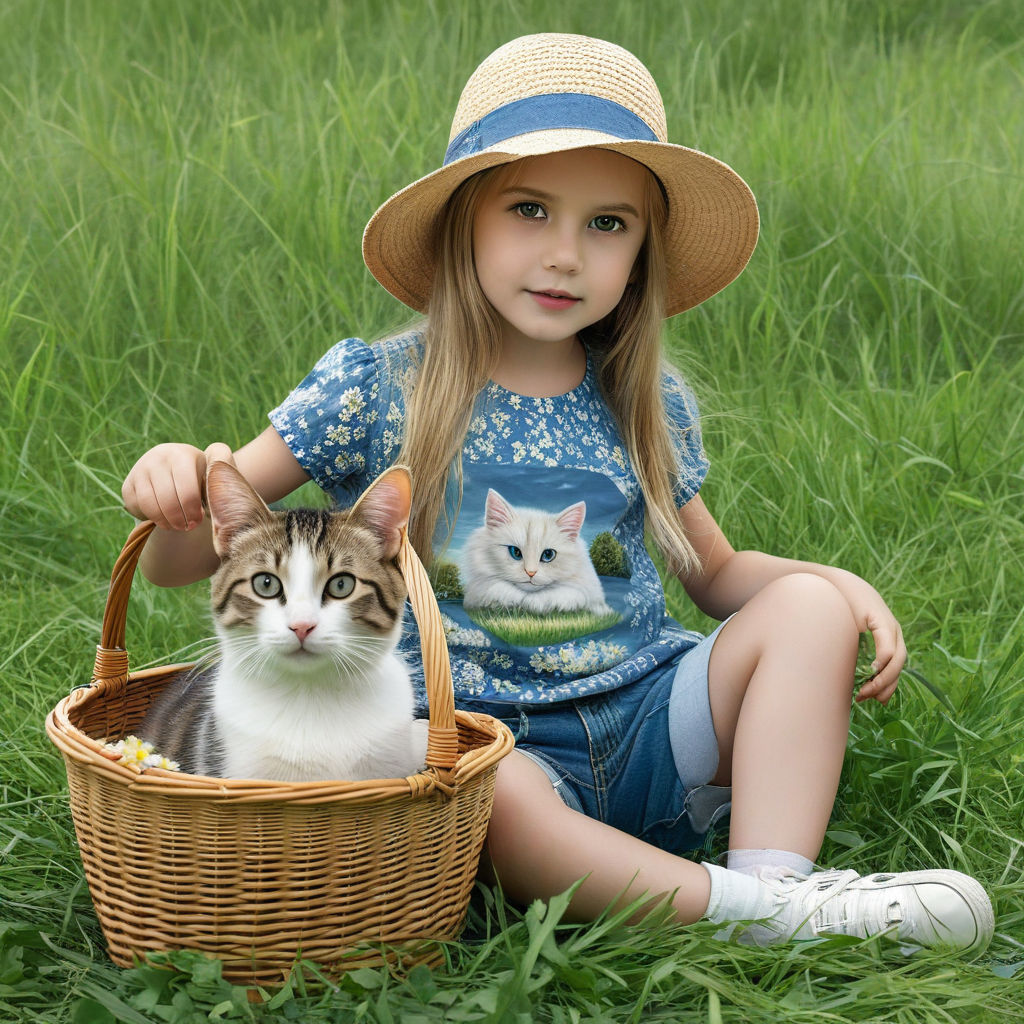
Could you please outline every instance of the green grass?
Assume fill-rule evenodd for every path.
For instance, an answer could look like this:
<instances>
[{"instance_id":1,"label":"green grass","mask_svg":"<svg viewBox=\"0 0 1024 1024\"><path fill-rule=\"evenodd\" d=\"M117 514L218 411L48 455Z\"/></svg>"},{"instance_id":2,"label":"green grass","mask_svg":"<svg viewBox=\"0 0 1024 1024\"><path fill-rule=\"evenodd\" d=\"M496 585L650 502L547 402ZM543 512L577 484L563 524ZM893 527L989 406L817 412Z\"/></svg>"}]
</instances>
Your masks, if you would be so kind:
<instances>
[{"instance_id":1,"label":"green grass","mask_svg":"<svg viewBox=\"0 0 1024 1024\"><path fill-rule=\"evenodd\" d=\"M1014 1L732 0L703 4L440 0L418 4L257 0L7 0L0 10L0 642L0 1020L54 1022L257 1020L348 1021L1011 1021L1024 1019L1024 518L1024 278L1019 249L1024 230L1024 6ZM47 709L89 674L109 568L131 524L120 510L119 481L142 450L164 439L245 441L330 342L345 334L379 335L409 314L373 283L358 257L360 231L379 201L438 163L459 88L480 57L515 34L545 29L591 32L630 46L652 67L667 102L671 137L727 159L751 184L761 203L764 234L748 271L723 294L668 326L668 348L698 390L713 468L703 493L734 545L841 564L876 582L903 623L914 669L889 707L855 707L848 760L823 861L864 868L951 866L976 874L993 894L998 938L980 963L892 959L877 943L756 951L715 944L706 929L562 924L560 900L524 915L482 892L468 939L451 947L451 969L399 979L364 970L335 989L287 989L268 1007L252 1008L203 964L183 963L180 976L115 970L107 961L78 860L60 761L41 730ZM135 666L173 661L206 631L203 588L166 593L139 583L132 594L128 642ZM673 586L669 604L686 624L706 625Z\"/></svg>"},{"instance_id":2,"label":"green grass","mask_svg":"<svg viewBox=\"0 0 1024 1024\"><path fill-rule=\"evenodd\" d=\"M611 627L621 620L621 616L615 612L599 615L585 611L569 612L557 611L542 615L535 615L525 611L502 608L489 609L476 608L467 610L471 620L512 645L533 646L560 643L564 641L589 635Z\"/></svg>"}]
</instances>

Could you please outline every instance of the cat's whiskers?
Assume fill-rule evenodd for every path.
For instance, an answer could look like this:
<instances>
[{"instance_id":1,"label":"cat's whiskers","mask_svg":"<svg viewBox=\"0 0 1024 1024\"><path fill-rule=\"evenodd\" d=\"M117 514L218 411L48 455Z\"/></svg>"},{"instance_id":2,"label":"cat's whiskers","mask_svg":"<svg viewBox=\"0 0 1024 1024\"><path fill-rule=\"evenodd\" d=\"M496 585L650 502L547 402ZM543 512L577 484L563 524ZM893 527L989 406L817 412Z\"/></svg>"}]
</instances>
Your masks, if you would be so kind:
<instances>
[{"instance_id":1,"label":"cat's whiskers","mask_svg":"<svg viewBox=\"0 0 1024 1024\"><path fill-rule=\"evenodd\" d=\"M283 662L299 651L289 643L282 643L275 647L269 645L254 634L247 636L233 636L230 643L230 657L237 669L249 677L267 677L281 684L279 668ZM347 637L343 639L347 648L343 649L334 644L320 651L308 651L310 655L322 657L336 665L342 672L354 672L361 676L378 662L380 653L378 645L360 638Z\"/></svg>"},{"instance_id":2,"label":"cat's whiskers","mask_svg":"<svg viewBox=\"0 0 1024 1024\"><path fill-rule=\"evenodd\" d=\"M216 661L220 650L220 642L217 635L200 638L178 649L175 655L185 659L193 660L197 668L203 667Z\"/></svg>"},{"instance_id":3,"label":"cat's whiskers","mask_svg":"<svg viewBox=\"0 0 1024 1024\"><path fill-rule=\"evenodd\" d=\"M340 642L333 645L332 651L350 654L355 657L378 660L382 650L386 649L382 643L376 638L361 637L357 635L348 635Z\"/></svg>"},{"instance_id":4,"label":"cat's whiskers","mask_svg":"<svg viewBox=\"0 0 1024 1024\"><path fill-rule=\"evenodd\" d=\"M376 662L372 652L362 652L353 648L333 648L330 653L331 660L341 669L347 671L360 671L365 667L371 666Z\"/></svg>"},{"instance_id":5,"label":"cat's whiskers","mask_svg":"<svg viewBox=\"0 0 1024 1024\"><path fill-rule=\"evenodd\" d=\"M375 639L351 635L345 638L345 644L333 646L329 654L341 672L363 682L372 675L372 671L379 663L381 648L380 642Z\"/></svg>"},{"instance_id":6,"label":"cat's whiskers","mask_svg":"<svg viewBox=\"0 0 1024 1024\"><path fill-rule=\"evenodd\" d=\"M247 636L233 637L230 647L231 655L238 669L245 674L251 676L261 676L275 653L265 645L256 634Z\"/></svg>"}]
</instances>

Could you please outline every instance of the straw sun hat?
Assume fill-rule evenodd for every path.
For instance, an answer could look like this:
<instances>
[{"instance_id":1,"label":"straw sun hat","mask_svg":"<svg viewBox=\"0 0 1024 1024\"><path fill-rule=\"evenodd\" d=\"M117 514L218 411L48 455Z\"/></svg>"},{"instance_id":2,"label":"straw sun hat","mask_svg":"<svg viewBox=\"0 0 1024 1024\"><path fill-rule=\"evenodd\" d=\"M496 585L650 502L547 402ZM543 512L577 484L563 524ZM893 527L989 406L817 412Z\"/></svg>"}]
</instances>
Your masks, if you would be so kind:
<instances>
[{"instance_id":1,"label":"straw sun hat","mask_svg":"<svg viewBox=\"0 0 1024 1024\"><path fill-rule=\"evenodd\" d=\"M622 153L646 165L660 180L668 199L666 247L668 277L667 316L694 307L730 283L746 265L758 237L758 213L753 195L742 179L726 164L694 149L668 143L663 101L652 77L640 60L619 46L581 35L537 34L517 38L496 50L480 64L465 86L456 111L443 166L396 193L379 208L366 227L363 238L363 257L371 273L389 292L420 313L427 310L435 261L435 228L441 211L458 185L479 171L525 157L593 146Z\"/></svg>"}]
</instances>

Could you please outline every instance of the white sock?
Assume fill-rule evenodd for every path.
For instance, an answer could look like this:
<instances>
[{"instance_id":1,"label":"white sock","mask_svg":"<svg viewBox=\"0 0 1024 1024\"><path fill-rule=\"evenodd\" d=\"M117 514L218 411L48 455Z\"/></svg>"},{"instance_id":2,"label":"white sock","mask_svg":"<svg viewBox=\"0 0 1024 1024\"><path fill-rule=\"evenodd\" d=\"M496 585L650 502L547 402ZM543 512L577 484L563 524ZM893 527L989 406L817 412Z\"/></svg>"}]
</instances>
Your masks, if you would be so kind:
<instances>
[{"instance_id":1,"label":"white sock","mask_svg":"<svg viewBox=\"0 0 1024 1024\"><path fill-rule=\"evenodd\" d=\"M728 851L726 865L728 869L746 874L754 874L760 869L766 867L778 867L790 869L802 875L810 875L814 869L814 863L802 855L789 851L773 849L732 849Z\"/></svg>"},{"instance_id":2,"label":"white sock","mask_svg":"<svg viewBox=\"0 0 1024 1024\"><path fill-rule=\"evenodd\" d=\"M707 870L711 878L711 892L705 918L715 923L724 924L762 919L775 913L778 907L777 896L759 879L752 875L735 871L704 861L701 865ZM716 934L716 938L727 938L732 929L728 928Z\"/></svg>"}]
</instances>

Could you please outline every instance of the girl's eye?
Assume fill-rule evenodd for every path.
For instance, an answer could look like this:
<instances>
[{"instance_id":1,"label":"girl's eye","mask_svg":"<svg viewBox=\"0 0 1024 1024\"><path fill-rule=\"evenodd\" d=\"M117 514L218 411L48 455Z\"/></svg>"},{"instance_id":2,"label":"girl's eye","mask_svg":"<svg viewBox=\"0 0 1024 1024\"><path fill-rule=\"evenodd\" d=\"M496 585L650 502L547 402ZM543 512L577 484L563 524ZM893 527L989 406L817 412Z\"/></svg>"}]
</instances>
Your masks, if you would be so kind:
<instances>
[{"instance_id":1,"label":"girl's eye","mask_svg":"<svg viewBox=\"0 0 1024 1024\"><path fill-rule=\"evenodd\" d=\"M548 548L543 550L540 557L541 562L545 562L545 563L553 561L556 556L556 550Z\"/></svg>"},{"instance_id":2,"label":"girl's eye","mask_svg":"<svg viewBox=\"0 0 1024 1024\"><path fill-rule=\"evenodd\" d=\"M625 223L618 217L611 215L599 215L590 221L590 226L601 232L607 233L616 231L625 230Z\"/></svg>"},{"instance_id":3,"label":"girl's eye","mask_svg":"<svg viewBox=\"0 0 1024 1024\"><path fill-rule=\"evenodd\" d=\"M328 582L325 589L325 593L329 596L336 599L343 599L351 595L355 588L356 581L354 576L348 573L341 573L331 578Z\"/></svg>"},{"instance_id":4,"label":"girl's eye","mask_svg":"<svg viewBox=\"0 0 1024 1024\"><path fill-rule=\"evenodd\" d=\"M514 208L520 216L526 219L540 219L544 213L543 209L539 203L533 202L521 202L516 204Z\"/></svg>"},{"instance_id":5,"label":"girl's eye","mask_svg":"<svg viewBox=\"0 0 1024 1024\"><path fill-rule=\"evenodd\" d=\"M507 550L514 561L521 561L523 557L521 549L516 546L509 545Z\"/></svg>"},{"instance_id":6,"label":"girl's eye","mask_svg":"<svg viewBox=\"0 0 1024 1024\"><path fill-rule=\"evenodd\" d=\"M270 599L277 597L282 593L283 589L281 582L275 575L268 573L262 573L254 576L251 581L253 591L261 598Z\"/></svg>"}]
</instances>

